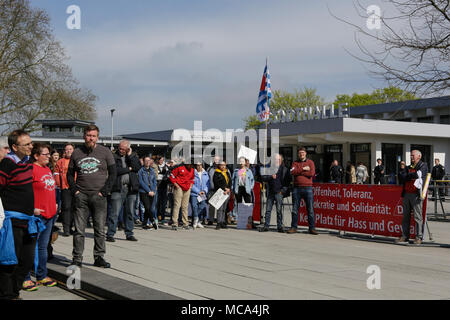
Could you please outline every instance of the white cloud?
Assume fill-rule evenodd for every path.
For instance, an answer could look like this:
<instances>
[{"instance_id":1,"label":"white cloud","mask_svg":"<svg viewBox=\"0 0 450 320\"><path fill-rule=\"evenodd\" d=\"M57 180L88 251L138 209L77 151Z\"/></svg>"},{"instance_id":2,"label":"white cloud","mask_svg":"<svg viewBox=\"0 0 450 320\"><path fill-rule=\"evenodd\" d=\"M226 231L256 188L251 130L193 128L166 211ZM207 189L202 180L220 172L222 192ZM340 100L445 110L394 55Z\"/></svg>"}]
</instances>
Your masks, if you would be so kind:
<instances>
[{"instance_id":1,"label":"white cloud","mask_svg":"<svg viewBox=\"0 0 450 320\"><path fill-rule=\"evenodd\" d=\"M230 20L229 16L206 17L182 26L175 21L165 21L160 24L139 21L125 30L111 30L109 26L88 32L70 41L63 40L71 59L70 64L80 82L99 96L98 111L99 117L97 122L105 134L110 133L109 105L116 107L119 121L117 132L132 132L162 130L177 127L191 128L194 120L203 120L206 127L229 128L241 127L243 118L254 113L266 55L269 56L272 88L291 90L314 85L328 100L345 90L356 91L352 86L364 87L365 72L359 63L345 53L344 47L354 47L353 31L330 16L324 3L305 10L302 5L288 2L273 9L254 13L240 12Z\"/></svg>"}]
</instances>

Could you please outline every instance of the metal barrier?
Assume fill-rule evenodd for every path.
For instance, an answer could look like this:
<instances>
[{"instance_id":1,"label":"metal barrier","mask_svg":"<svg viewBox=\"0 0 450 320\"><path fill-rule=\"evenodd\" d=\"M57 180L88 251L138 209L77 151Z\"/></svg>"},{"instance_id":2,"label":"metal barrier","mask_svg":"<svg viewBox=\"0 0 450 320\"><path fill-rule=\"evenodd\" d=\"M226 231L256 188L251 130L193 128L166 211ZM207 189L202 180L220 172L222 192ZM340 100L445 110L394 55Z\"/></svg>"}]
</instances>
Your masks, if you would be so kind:
<instances>
[{"instance_id":1,"label":"metal barrier","mask_svg":"<svg viewBox=\"0 0 450 320\"><path fill-rule=\"evenodd\" d=\"M432 182L433 188L432 193L432 197L428 199L435 201L434 202L434 211L433 213L435 218L442 217L445 219L447 218L446 215L449 214L450 216L450 211L449 212L444 208L444 204L446 201L450 201L449 193L450 185L450 180L433 180ZM442 213L438 213L438 201L440 206ZM450 209L450 205L447 205L448 208Z\"/></svg>"}]
</instances>

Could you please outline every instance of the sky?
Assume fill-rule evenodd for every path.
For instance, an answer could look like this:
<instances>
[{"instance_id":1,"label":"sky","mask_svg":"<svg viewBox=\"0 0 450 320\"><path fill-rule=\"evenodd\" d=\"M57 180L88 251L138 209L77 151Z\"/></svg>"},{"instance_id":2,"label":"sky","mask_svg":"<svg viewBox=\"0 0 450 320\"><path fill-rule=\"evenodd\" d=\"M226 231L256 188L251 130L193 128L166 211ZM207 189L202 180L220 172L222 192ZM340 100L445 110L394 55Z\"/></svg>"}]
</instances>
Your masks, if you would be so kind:
<instances>
[{"instance_id":1,"label":"sky","mask_svg":"<svg viewBox=\"0 0 450 320\"><path fill-rule=\"evenodd\" d=\"M367 67L350 55L347 51L358 54L354 29L333 17L330 12L365 29L367 18L358 16L352 0L272 0L163 0L108 0L31 0L31 5L46 10L50 16L54 35L61 43L70 58L67 62L82 87L90 89L98 98L96 103L97 117L96 121L102 135L111 135L111 118L110 109L114 108L114 134L147 132L181 128L192 130L195 120L203 120L203 130L214 128L222 130L242 128L246 117L255 114L261 80L266 60L268 58L272 90L292 91L306 87L313 88L328 102L332 102L337 94L367 93L388 85L368 75ZM66 22L70 16L66 11L70 5L78 5L81 12L81 30L67 29ZM377 5L384 9L381 1L368 1L366 6Z\"/></svg>"}]
</instances>

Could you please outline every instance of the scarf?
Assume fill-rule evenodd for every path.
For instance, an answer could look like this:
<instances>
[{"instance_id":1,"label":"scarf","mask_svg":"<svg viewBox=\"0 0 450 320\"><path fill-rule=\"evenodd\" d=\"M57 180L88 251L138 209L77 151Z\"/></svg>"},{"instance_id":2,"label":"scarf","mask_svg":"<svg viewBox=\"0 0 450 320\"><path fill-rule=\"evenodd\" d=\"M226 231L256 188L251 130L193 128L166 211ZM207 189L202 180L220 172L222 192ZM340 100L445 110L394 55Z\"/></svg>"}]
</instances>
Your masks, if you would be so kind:
<instances>
[{"instance_id":1,"label":"scarf","mask_svg":"<svg viewBox=\"0 0 450 320\"><path fill-rule=\"evenodd\" d=\"M221 169L216 169L216 173L217 172L221 173L225 178L227 186L229 182L228 174L227 176L227 170L223 171L219 170Z\"/></svg>"}]
</instances>

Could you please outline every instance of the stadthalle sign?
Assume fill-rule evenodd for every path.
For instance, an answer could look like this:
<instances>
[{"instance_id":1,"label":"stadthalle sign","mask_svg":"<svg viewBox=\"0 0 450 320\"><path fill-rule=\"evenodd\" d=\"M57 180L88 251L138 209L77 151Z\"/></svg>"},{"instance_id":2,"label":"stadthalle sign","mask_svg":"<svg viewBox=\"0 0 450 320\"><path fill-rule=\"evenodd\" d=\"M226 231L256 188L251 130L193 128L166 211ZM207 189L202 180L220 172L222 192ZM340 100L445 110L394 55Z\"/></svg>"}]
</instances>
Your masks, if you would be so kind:
<instances>
[{"instance_id":1,"label":"stadthalle sign","mask_svg":"<svg viewBox=\"0 0 450 320\"><path fill-rule=\"evenodd\" d=\"M275 113L270 113L268 123L279 123L321 119L342 118L349 117L349 111L347 107L345 107L349 104L339 104L336 108L333 104L321 106L300 108L284 110L280 110Z\"/></svg>"}]
</instances>

